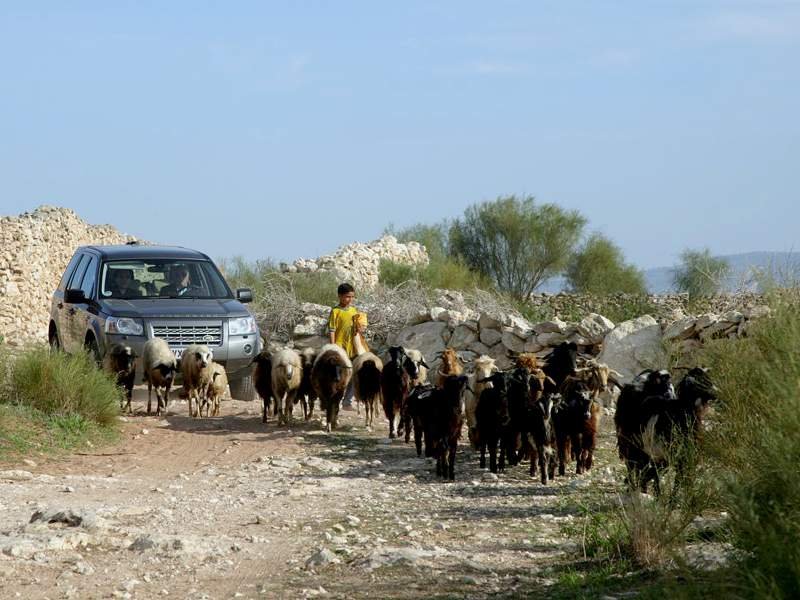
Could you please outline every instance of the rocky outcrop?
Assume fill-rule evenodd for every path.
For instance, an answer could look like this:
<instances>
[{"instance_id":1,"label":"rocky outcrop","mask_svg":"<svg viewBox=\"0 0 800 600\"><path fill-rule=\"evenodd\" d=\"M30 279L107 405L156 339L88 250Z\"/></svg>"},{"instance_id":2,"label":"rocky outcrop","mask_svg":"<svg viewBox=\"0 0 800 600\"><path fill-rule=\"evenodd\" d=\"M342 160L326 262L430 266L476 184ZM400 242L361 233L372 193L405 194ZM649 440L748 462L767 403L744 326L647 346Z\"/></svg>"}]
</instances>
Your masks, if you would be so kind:
<instances>
[{"instance_id":1,"label":"rocky outcrop","mask_svg":"<svg viewBox=\"0 0 800 600\"><path fill-rule=\"evenodd\" d=\"M301 258L290 264L281 264L281 270L285 272L331 272L340 281L346 281L361 289L369 289L378 284L381 260L387 260L400 264L415 266L428 264L429 260L425 247L416 242L400 243L394 236L387 235L368 243L353 243L341 247L332 254L312 259Z\"/></svg>"},{"instance_id":2,"label":"rocky outcrop","mask_svg":"<svg viewBox=\"0 0 800 600\"><path fill-rule=\"evenodd\" d=\"M17 345L32 341L46 341L47 337L51 296L76 248L83 245L100 244L124 244L137 238L122 233L110 225L88 225L73 210L48 206L41 206L32 212L13 217L0 217L0 335L8 344Z\"/></svg>"},{"instance_id":3,"label":"rocky outcrop","mask_svg":"<svg viewBox=\"0 0 800 600\"><path fill-rule=\"evenodd\" d=\"M629 381L644 369L658 369L667 367L667 353L662 340L662 329L658 322L649 314L635 319L621 323L606 336L603 343L603 349L598 357L599 362L607 364L620 373L625 381Z\"/></svg>"}]
</instances>

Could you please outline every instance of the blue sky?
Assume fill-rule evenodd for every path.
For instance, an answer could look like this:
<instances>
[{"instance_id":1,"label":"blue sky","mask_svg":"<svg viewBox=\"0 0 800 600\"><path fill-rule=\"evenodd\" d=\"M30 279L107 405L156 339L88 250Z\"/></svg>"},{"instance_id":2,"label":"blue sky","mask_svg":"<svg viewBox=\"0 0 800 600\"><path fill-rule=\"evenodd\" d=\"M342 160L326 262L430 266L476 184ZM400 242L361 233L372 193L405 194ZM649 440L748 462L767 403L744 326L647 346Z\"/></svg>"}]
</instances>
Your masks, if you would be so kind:
<instances>
[{"instance_id":1,"label":"blue sky","mask_svg":"<svg viewBox=\"0 0 800 600\"><path fill-rule=\"evenodd\" d=\"M636 2L3 2L0 6L0 215L16 214L44 203L71 207L91 223L110 223L142 238L198 248L218 257L240 254L248 258L316 256L349 241L374 239L390 221L400 226L458 216L469 204L517 192L582 211L593 229L609 234L640 267L671 265L682 248L707 246L717 253L798 249L800 214L800 2Z\"/></svg>"}]
</instances>

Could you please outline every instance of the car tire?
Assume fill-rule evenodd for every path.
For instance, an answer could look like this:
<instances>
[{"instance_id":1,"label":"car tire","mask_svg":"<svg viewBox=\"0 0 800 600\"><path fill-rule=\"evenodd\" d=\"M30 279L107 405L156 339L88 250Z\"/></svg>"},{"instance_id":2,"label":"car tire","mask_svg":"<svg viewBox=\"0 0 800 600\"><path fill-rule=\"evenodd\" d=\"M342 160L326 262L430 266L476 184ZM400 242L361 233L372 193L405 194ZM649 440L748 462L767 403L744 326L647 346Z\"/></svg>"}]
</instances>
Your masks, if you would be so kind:
<instances>
[{"instance_id":1,"label":"car tire","mask_svg":"<svg viewBox=\"0 0 800 600\"><path fill-rule=\"evenodd\" d=\"M51 352L57 352L62 350L61 344L58 335L58 333L54 330L49 337L49 344Z\"/></svg>"},{"instance_id":2,"label":"car tire","mask_svg":"<svg viewBox=\"0 0 800 600\"><path fill-rule=\"evenodd\" d=\"M87 341L85 345L86 350L90 353L99 369L102 363L102 356L101 358L99 347L95 338L91 336Z\"/></svg>"},{"instance_id":3,"label":"car tire","mask_svg":"<svg viewBox=\"0 0 800 600\"><path fill-rule=\"evenodd\" d=\"M255 398L255 389L252 375L247 375L239 379L233 379L229 381L230 390L232 398L243 401L253 401Z\"/></svg>"}]
</instances>

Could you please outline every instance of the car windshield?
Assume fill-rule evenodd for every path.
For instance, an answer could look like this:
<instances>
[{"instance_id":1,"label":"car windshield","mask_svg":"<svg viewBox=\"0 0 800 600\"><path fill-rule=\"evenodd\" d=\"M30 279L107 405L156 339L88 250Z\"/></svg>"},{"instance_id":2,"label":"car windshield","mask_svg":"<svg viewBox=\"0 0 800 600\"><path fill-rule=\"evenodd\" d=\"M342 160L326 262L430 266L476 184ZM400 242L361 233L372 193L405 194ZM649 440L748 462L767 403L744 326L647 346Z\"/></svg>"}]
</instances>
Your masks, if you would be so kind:
<instances>
[{"instance_id":1,"label":"car windshield","mask_svg":"<svg viewBox=\"0 0 800 600\"><path fill-rule=\"evenodd\" d=\"M232 298L231 292L217 270L209 261L164 259L109 261L102 265L100 288L102 297L130 299L141 298L202 298L223 299Z\"/></svg>"}]
</instances>

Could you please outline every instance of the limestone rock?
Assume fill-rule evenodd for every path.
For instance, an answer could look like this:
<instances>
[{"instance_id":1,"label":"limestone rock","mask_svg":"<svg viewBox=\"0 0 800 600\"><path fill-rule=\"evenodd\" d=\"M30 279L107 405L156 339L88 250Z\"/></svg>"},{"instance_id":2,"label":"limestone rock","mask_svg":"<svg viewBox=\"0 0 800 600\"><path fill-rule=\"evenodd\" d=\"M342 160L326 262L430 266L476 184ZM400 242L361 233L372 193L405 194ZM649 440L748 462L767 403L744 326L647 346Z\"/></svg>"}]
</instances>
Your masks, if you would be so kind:
<instances>
[{"instance_id":1,"label":"limestone rock","mask_svg":"<svg viewBox=\"0 0 800 600\"><path fill-rule=\"evenodd\" d=\"M606 336L603 342L603 349L598 358L599 362L605 363L622 374L624 381L629 382L633 377L646 368L665 368L667 361L667 355L662 343L661 327L651 315L646 315L620 324Z\"/></svg>"},{"instance_id":2,"label":"limestone rock","mask_svg":"<svg viewBox=\"0 0 800 600\"><path fill-rule=\"evenodd\" d=\"M453 331L453 333L449 341L450 346L457 349L464 349L469 347L470 345L478 340L478 334L467 325L461 324L456 327Z\"/></svg>"},{"instance_id":3,"label":"limestone rock","mask_svg":"<svg viewBox=\"0 0 800 600\"><path fill-rule=\"evenodd\" d=\"M583 345L596 344L601 342L609 332L613 330L615 326L613 322L601 315L596 313L590 313L579 322L577 326L577 334L586 340L586 343L582 343L576 340L579 345Z\"/></svg>"},{"instance_id":4,"label":"limestone rock","mask_svg":"<svg viewBox=\"0 0 800 600\"><path fill-rule=\"evenodd\" d=\"M499 330L503 325L502 318L497 318L487 313L481 313L479 320L478 321L480 330L486 329Z\"/></svg>"},{"instance_id":5,"label":"limestone rock","mask_svg":"<svg viewBox=\"0 0 800 600\"><path fill-rule=\"evenodd\" d=\"M525 339L519 337L515 334L516 328L504 327L501 336L502 344L508 349L514 352L523 352L525 343Z\"/></svg>"},{"instance_id":6,"label":"limestone rock","mask_svg":"<svg viewBox=\"0 0 800 600\"><path fill-rule=\"evenodd\" d=\"M290 264L282 264L280 269L286 272L313 272L320 271L333 273L339 281L349 281L359 288L369 289L377 285L379 279L380 263L384 259L395 263L413 266L423 266L428 264L429 260L426 248L417 242L399 243L394 236L387 235L368 243L357 242L340 247L332 254L319 257L315 259L299 259Z\"/></svg>"},{"instance_id":7,"label":"limestone rock","mask_svg":"<svg viewBox=\"0 0 800 600\"><path fill-rule=\"evenodd\" d=\"M668 325L663 334L664 340L668 342L674 341L678 341L690 338L695 331L695 326L696 318L689 316L680 319Z\"/></svg>"},{"instance_id":8,"label":"limestone rock","mask_svg":"<svg viewBox=\"0 0 800 600\"><path fill-rule=\"evenodd\" d=\"M533 329L537 334L550 333L564 333L567 327L567 323L556 317L556 318L533 325Z\"/></svg>"},{"instance_id":9,"label":"limestone rock","mask_svg":"<svg viewBox=\"0 0 800 600\"><path fill-rule=\"evenodd\" d=\"M501 341L503 336L501 332L495 329L483 328L482 326L480 333L480 341L487 346L493 346L497 344Z\"/></svg>"},{"instance_id":10,"label":"limestone rock","mask_svg":"<svg viewBox=\"0 0 800 600\"><path fill-rule=\"evenodd\" d=\"M390 339L392 339L390 345L400 345L409 348L414 348L420 350L428 362L432 362L436 354L442 352L445 348L445 343L443 335L447 329L447 324L440 322L427 322L403 329Z\"/></svg>"},{"instance_id":11,"label":"limestone rock","mask_svg":"<svg viewBox=\"0 0 800 600\"><path fill-rule=\"evenodd\" d=\"M293 337L298 338L296 337L318 336L323 334L328 322L327 318L311 315L306 315L294 328L293 333Z\"/></svg>"}]
</instances>

